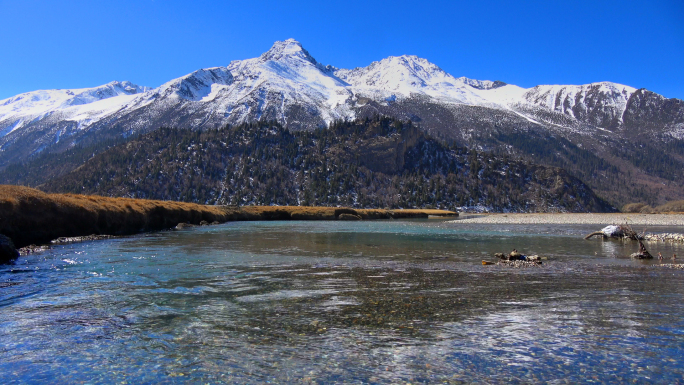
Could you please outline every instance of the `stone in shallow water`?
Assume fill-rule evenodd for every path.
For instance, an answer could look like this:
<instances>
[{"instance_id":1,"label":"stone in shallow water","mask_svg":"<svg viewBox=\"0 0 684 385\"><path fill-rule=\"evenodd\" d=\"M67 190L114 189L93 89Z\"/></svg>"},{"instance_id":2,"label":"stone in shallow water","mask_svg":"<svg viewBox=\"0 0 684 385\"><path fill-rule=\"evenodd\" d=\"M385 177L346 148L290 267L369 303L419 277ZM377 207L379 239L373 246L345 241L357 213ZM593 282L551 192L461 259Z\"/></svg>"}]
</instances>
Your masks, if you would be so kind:
<instances>
[{"instance_id":1,"label":"stone in shallow water","mask_svg":"<svg viewBox=\"0 0 684 385\"><path fill-rule=\"evenodd\" d=\"M90 235L84 236L66 237L62 237L55 239L50 242L53 244L65 244L69 243L89 241L106 239L115 238L111 235L102 235L92 234Z\"/></svg>"},{"instance_id":2,"label":"stone in shallow water","mask_svg":"<svg viewBox=\"0 0 684 385\"><path fill-rule=\"evenodd\" d=\"M542 267L542 262L540 261L536 261L516 260L510 261L502 260L497 263L497 265L501 266L505 266L515 268L541 267Z\"/></svg>"},{"instance_id":3,"label":"stone in shallow water","mask_svg":"<svg viewBox=\"0 0 684 385\"><path fill-rule=\"evenodd\" d=\"M51 246L45 245L39 245L31 244L33 245L26 246L19 249L18 250L18 251L21 256L25 256L31 254L37 253L49 250Z\"/></svg>"}]
</instances>

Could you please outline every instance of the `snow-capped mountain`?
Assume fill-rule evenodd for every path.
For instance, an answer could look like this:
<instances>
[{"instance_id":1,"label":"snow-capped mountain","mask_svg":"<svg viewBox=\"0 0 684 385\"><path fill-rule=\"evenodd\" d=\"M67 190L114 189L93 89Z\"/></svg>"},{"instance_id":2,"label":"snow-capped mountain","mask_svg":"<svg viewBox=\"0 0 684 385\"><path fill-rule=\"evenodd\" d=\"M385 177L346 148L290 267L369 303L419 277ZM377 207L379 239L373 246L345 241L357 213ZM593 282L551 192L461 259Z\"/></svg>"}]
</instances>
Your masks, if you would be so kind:
<instances>
[{"instance_id":1,"label":"snow-capped mountain","mask_svg":"<svg viewBox=\"0 0 684 385\"><path fill-rule=\"evenodd\" d=\"M434 64L424 59L410 55L391 57L373 63L367 67L350 70L340 69L333 71L334 75L348 83L353 94L377 100L395 101L417 95L423 95L448 103L458 103L476 105L485 105L500 106L507 96L512 93L518 95L522 93L523 89L500 82L474 80L463 77L455 78Z\"/></svg>"},{"instance_id":2,"label":"snow-capped mountain","mask_svg":"<svg viewBox=\"0 0 684 385\"><path fill-rule=\"evenodd\" d=\"M121 82L115 81L98 87L79 89L55 90L42 90L20 94L5 100L0 101L0 135L4 136L38 121L47 120L57 123L62 120L68 119L83 123L90 122L121 108L128 102L132 101L135 96L150 89L138 86L127 81Z\"/></svg>"},{"instance_id":3,"label":"snow-capped mountain","mask_svg":"<svg viewBox=\"0 0 684 385\"><path fill-rule=\"evenodd\" d=\"M497 81L484 81L452 76L428 60L409 55L386 58L362 68L342 69L320 64L294 39L274 43L272 48L257 58L234 61L227 66L199 70L153 89L137 86L129 82L114 82L95 88L72 90L51 90L30 92L0 101L0 149L5 153L26 134L40 141L40 146L24 145L29 151L24 156L72 136L76 139L85 132L96 131L104 126L119 125L122 132L153 129L161 125L181 125L188 128L213 127L261 119L275 119L292 128L303 129L325 126L335 119L351 119L369 112L367 106L371 101L377 113L386 113L390 104L418 100L450 109L455 106L472 106L505 111L514 119L522 117L529 123L558 125L571 128L581 125L614 130L623 126L628 104L636 88L606 82L575 86L539 86L527 89ZM407 105L402 107L407 116L430 121L429 114ZM678 133L676 121L671 129L674 136Z\"/></svg>"},{"instance_id":4,"label":"snow-capped mountain","mask_svg":"<svg viewBox=\"0 0 684 385\"><path fill-rule=\"evenodd\" d=\"M227 66L202 69L168 82L156 88L140 87L128 82L114 82L95 88L72 90L53 90L29 92L0 101L0 167L24 160L42 151L61 152L77 144L88 145L152 130L162 126L195 129L210 128L259 120L276 120L291 129L312 129L326 126L336 120L386 115L419 123L423 129L444 140L485 150L497 148L515 152L521 145L517 135L531 135L554 147L560 138L601 158L620 141L639 139L657 149L661 144L684 139L684 101L676 99L668 99L649 91L609 82L580 85L542 85L527 89L499 81L479 80L453 76L425 59L409 55L388 57L361 68L343 69L321 64L294 39L277 42L259 57L231 62ZM676 154L673 162L681 161Z\"/></svg>"}]
</instances>

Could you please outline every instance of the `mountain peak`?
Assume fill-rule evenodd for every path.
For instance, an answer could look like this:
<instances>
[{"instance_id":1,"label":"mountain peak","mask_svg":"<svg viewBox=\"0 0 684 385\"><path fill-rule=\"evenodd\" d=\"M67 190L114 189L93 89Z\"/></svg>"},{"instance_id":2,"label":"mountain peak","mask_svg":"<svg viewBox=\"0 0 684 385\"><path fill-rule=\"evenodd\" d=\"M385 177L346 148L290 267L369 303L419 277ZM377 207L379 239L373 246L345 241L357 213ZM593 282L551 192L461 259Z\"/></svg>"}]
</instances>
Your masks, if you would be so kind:
<instances>
[{"instance_id":1,"label":"mountain peak","mask_svg":"<svg viewBox=\"0 0 684 385\"><path fill-rule=\"evenodd\" d=\"M317 64L316 60L311 56L307 50L303 48L300 42L291 38L283 41L276 41L269 50L261 55L261 59L265 61L278 61L283 58L292 57L298 57L314 64Z\"/></svg>"}]
</instances>

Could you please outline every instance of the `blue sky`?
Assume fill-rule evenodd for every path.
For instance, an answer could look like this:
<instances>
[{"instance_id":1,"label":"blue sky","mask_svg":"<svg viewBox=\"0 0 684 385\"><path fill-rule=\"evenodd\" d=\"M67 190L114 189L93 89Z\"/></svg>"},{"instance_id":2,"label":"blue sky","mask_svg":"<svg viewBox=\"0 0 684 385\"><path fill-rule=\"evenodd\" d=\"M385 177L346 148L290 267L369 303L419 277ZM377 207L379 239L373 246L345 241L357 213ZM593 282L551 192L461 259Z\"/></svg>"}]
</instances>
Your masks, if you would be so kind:
<instances>
[{"instance_id":1,"label":"blue sky","mask_svg":"<svg viewBox=\"0 0 684 385\"><path fill-rule=\"evenodd\" d=\"M391 55L413 54L428 59L453 75L485 80L499 80L525 87L541 84L582 84L599 81L611 81L654 91L668 97L684 98L684 0L618 1L536 1L402 1L225 1L125 0L75 1L0 0L0 99L38 89L93 87L114 80L129 80L136 84L154 87L200 68L227 65L230 61L255 57L268 50L274 41L295 37L319 62L345 68L364 66Z\"/></svg>"}]
</instances>

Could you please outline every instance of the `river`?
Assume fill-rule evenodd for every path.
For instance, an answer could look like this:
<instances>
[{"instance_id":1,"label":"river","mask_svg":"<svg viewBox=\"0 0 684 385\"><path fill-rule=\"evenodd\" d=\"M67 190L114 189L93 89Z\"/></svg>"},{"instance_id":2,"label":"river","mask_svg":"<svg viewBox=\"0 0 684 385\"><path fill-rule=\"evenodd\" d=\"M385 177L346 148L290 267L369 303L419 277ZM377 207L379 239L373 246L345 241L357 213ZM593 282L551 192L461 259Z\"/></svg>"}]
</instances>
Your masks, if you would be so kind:
<instances>
[{"instance_id":1,"label":"river","mask_svg":"<svg viewBox=\"0 0 684 385\"><path fill-rule=\"evenodd\" d=\"M453 223L440 220L240 222L58 246L46 252L20 258L15 264L0 266L0 383L293 383L548 383L684 382L684 271L659 267L675 252L684 259L683 244L648 243L651 254L663 253L665 261L633 261L627 256L639 247L634 242L584 240L582 236L599 228L585 225L505 225ZM495 253L513 250L550 257L541 267L518 269L480 264ZM648 228L652 232L684 232L682 228Z\"/></svg>"}]
</instances>

